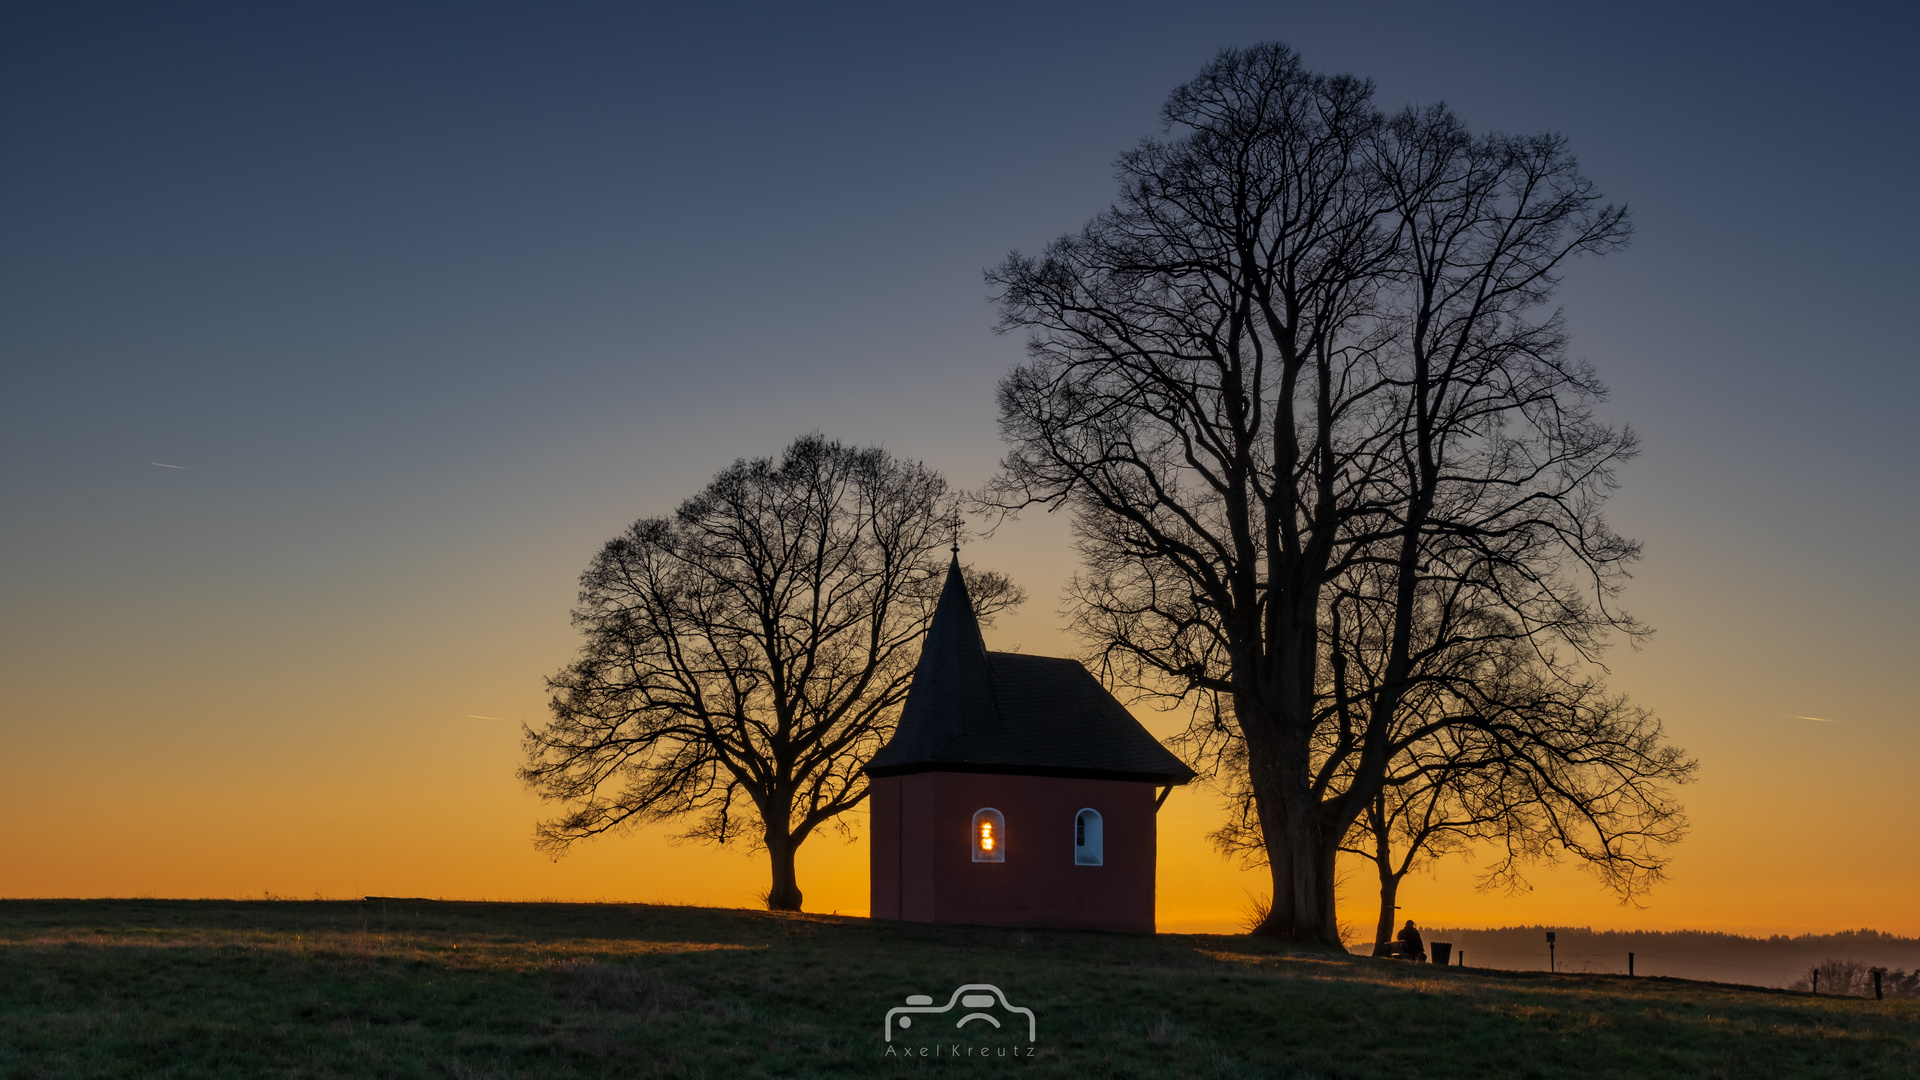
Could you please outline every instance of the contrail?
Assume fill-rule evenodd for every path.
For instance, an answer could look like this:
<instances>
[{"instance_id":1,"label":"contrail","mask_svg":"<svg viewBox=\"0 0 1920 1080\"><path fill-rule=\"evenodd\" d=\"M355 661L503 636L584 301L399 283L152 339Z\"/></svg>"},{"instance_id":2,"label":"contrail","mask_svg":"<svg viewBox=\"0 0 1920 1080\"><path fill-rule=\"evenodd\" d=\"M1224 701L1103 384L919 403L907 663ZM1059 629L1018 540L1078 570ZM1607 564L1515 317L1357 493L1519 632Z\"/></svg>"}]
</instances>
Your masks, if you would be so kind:
<instances>
[{"instance_id":1,"label":"contrail","mask_svg":"<svg viewBox=\"0 0 1920 1080\"><path fill-rule=\"evenodd\" d=\"M149 462L150 465L172 469L186 470L187 467L157 462Z\"/></svg>"},{"instance_id":2,"label":"contrail","mask_svg":"<svg viewBox=\"0 0 1920 1080\"><path fill-rule=\"evenodd\" d=\"M474 714L464 714L467 718L471 718L489 720L498 720L503 719L487 716L482 716Z\"/></svg>"},{"instance_id":3,"label":"contrail","mask_svg":"<svg viewBox=\"0 0 1920 1080\"><path fill-rule=\"evenodd\" d=\"M1819 722L1828 723L1837 722L1837 721L1825 718L1806 716L1802 716L1796 715L1794 718Z\"/></svg>"}]
</instances>

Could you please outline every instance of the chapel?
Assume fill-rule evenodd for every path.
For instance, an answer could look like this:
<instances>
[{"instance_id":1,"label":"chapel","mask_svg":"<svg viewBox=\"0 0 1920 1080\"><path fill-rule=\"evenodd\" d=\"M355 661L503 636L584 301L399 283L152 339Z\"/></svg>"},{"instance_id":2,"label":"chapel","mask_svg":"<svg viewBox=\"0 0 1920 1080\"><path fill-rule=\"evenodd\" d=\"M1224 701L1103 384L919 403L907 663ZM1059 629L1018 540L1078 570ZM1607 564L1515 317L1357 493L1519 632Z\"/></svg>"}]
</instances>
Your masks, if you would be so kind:
<instances>
[{"instance_id":1,"label":"chapel","mask_svg":"<svg viewBox=\"0 0 1920 1080\"><path fill-rule=\"evenodd\" d=\"M871 781L871 914L876 918L929 922L1153 932L1155 925L1156 813L1172 788L1194 780L1195 773L1157 741L1077 660L987 651L955 552L893 739L864 768Z\"/></svg>"}]
</instances>

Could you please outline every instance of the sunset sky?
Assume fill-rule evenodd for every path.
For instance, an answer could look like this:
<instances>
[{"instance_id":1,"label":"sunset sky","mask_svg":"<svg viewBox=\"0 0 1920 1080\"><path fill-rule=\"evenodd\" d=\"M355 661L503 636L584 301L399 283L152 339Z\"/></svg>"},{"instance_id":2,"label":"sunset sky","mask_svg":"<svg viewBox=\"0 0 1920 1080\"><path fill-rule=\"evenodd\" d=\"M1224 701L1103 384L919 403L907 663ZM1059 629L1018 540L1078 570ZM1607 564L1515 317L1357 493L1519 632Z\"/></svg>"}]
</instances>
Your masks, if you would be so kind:
<instances>
[{"instance_id":1,"label":"sunset sky","mask_svg":"<svg viewBox=\"0 0 1920 1080\"><path fill-rule=\"evenodd\" d=\"M1920 935L1920 624L1916 297L1919 9L1909 5L965 4L961 5L184 5L9 4L0 24L0 896L417 896L636 900L747 906L766 884L763 859L644 833L599 841L554 864L530 843L542 807L515 779L520 724L545 717L543 679L570 657L576 577L599 545L636 517L666 512L735 457L770 454L809 430L927 461L963 487L984 482L999 455L992 390L1021 347L993 333L982 268L1078 226L1113 198L1112 160L1155 126L1160 100L1223 46L1283 39L1315 67L1373 77L1383 107L1446 100L1478 129L1563 131L1590 178L1633 210L1637 238L1624 254L1575 264L1561 296L1576 346L1614 388L1606 416L1642 434L1610 518L1646 545L1626 605L1659 630L1643 650L1610 653L1611 685L1655 710L1703 768L1683 795L1695 827L1645 908L1622 908L1577 871L1542 871L1523 897L1475 893L1469 864L1408 880L1400 901L1421 922L1798 932L1863 927ZM1208 791L1179 790L1161 813L1160 927L1232 929L1266 878L1222 860L1202 840L1220 812ZM990 647L1068 655L1058 593L1074 565L1063 522L1040 516L970 546L969 560L1011 574L1033 598L987 632ZM820 836L800 856L808 909L865 913L864 820L851 843ZM1371 926L1372 870L1356 865L1342 890L1342 920Z\"/></svg>"}]
</instances>

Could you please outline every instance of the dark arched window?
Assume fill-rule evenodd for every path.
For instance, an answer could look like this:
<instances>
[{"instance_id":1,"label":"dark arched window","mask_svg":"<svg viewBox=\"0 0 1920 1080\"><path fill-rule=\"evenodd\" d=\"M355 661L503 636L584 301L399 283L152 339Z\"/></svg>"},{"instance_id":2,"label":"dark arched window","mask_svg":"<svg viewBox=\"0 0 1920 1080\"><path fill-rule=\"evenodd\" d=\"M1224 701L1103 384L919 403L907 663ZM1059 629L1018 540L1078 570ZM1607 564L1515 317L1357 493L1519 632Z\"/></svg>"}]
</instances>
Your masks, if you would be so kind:
<instances>
[{"instance_id":1,"label":"dark arched window","mask_svg":"<svg viewBox=\"0 0 1920 1080\"><path fill-rule=\"evenodd\" d=\"M1103 866L1103 832L1101 815L1093 809L1083 809L1076 814L1074 830L1074 860L1077 865Z\"/></svg>"},{"instance_id":2,"label":"dark arched window","mask_svg":"<svg viewBox=\"0 0 1920 1080\"><path fill-rule=\"evenodd\" d=\"M1005 862L1005 818L999 810L983 807L972 816L972 860L976 862Z\"/></svg>"}]
</instances>

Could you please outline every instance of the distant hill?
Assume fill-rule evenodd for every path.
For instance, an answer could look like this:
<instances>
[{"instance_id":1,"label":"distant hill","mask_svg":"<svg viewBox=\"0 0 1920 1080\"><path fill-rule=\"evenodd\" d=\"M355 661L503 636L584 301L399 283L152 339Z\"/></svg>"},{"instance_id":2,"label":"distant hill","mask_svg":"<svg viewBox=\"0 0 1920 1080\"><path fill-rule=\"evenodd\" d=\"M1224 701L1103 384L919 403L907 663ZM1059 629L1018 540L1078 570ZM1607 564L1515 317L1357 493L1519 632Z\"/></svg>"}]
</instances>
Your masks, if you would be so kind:
<instances>
[{"instance_id":1,"label":"distant hill","mask_svg":"<svg viewBox=\"0 0 1920 1080\"><path fill-rule=\"evenodd\" d=\"M1920 968L1920 938L1906 938L1866 929L1829 934L1759 937L1704 931L1595 931L1590 928L1542 925L1487 929L1421 928L1426 941L1452 942L1456 955L1464 949L1467 966L1519 970L1546 970L1549 963L1545 932L1556 931L1555 954L1560 972L1626 973L1628 952L1635 953L1635 973L1784 988L1806 975L1810 968L1830 960L1848 960L1895 969Z\"/></svg>"}]
</instances>

